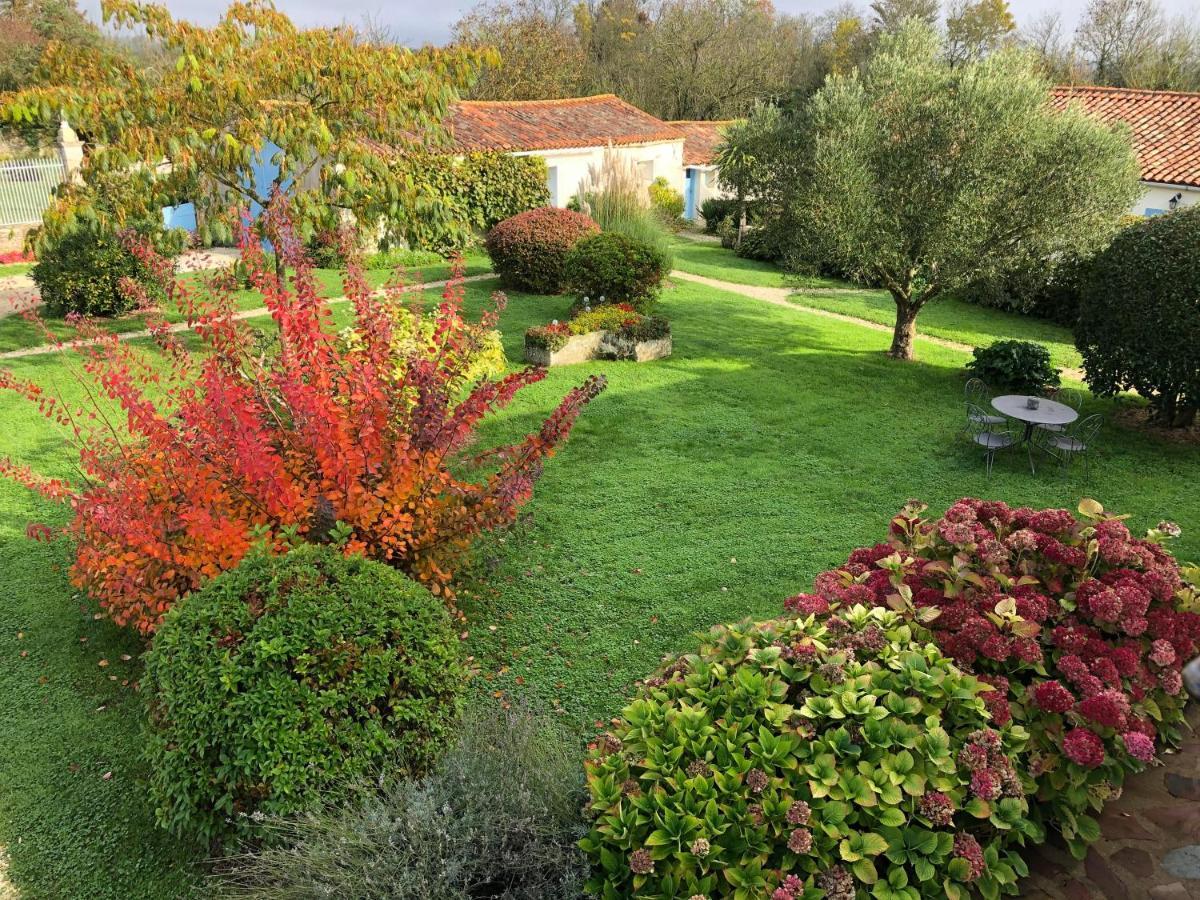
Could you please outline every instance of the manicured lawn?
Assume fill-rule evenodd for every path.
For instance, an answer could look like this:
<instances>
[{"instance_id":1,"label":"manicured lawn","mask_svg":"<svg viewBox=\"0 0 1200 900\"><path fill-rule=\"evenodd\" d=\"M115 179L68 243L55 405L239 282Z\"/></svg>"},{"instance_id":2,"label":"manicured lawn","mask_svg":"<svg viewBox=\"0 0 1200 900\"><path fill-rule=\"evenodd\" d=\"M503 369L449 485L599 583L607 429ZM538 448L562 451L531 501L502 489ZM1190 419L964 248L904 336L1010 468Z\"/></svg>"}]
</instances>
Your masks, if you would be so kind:
<instances>
[{"instance_id":1,"label":"manicured lawn","mask_svg":"<svg viewBox=\"0 0 1200 900\"><path fill-rule=\"evenodd\" d=\"M977 346L986 346L995 341L1010 338L1033 341L1043 344L1049 349L1054 366L1080 369L1082 362L1070 329L1046 320L1011 313L947 297L932 300L920 313L917 320L918 333ZM797 303L861 318L891 326L895 320L895 302L885 291L864 290L851 293L811 293L801 290L794 298Z\"/></svg>"},{"instance_id":2,"label":"manicured lawn","mask_svg":"<svg viewBox=\"0 0 1200 900\"><path fill-rule=\"evenodd\" d=\"M741 258L718 244L694 240L677 235L671 247L675 258L675 268L690 273L750 285L773 287L846 287L847 283L838 280L816 276L803 276L786 273L773 263Z\"/></svg>"},{"instance_id":3,"label":"manicured lawn","mask_svg":"<svg viewBox=\"0 0 1200 900\"><path fill-rule=\"evenodd\" d=\"M1050 469L1031 476L1021 455L1002 457L989 481L978 454L958 441L963 354L921 342L916 363L898 363L883 357L889 335L683 282L666 292L660 309L674 324L675 354L656 363L594 362L554 370L483 428L480 447L536 429L568 387L592 372L606 373L610 388L585 411L567 445L551 460L519 527L481 546L477 570L463 585L468 651L482 668L478 691L526 697L555 710L582 735L619 710L634 681L653 671L662 655L692 647L695 633L722 621L774 615L786 596L809 587L815 574L844 559L848 549L883 537L889 518L908 497L921 497L938 509L971 493L1019 504L1073 507L1084 494L1132 516L1135 530L1171 517L1184 527L1176 549L1183 558L1200 559L1200 455L1108 425L1090 485ZM66 582L67 547L28 542L24 523L62 517L21 488L0 482L0 688L7 701L0 723L0 841L11 859L10 876L26 897L174 898L198 891L203 853L155 830L142 781L137 642L93 614ZM1 453L30 463L41 473L71 476L69 447L25 402L0 393ZM510 361L519 364L523 329L565 315L571 298L512 294L501 324ZM11 360L12 370L71 393L61 357ZM469 309L481 312L492 288L478 283L467 287ZM1089 401L1085 411L1111 412L1111 402Z\"/></svg>"},{"instance_id":4,"label":"manicured lawn","mask_svg":"<svg viewBox=\"0 0 1200 900\"><path fill-rule=\"evenodd\" d=\"M40 345L46 343L42 330L19 315L0 318L0 352ZM449 273L449 264L441 263L404 270L404 277L407 284L445 279ZM112 332L121 333L143 329L146 325L144 316L135 314L101 321L101 326ZM321 286L323 296L337 296L342 294L341 272L330 269L317 269L314 274ZM465 258L465 274L470 276L490 272L490 262L485 255L471 254ZM251 309L263 306L261 296L256 291L238 291L235 297L237 309ZM71 338L74 334L73 329L62 318L47 316L43 318L50 331L61 338ZM381 286L394 274L386 270L373 270L365 273L371 286ZM164 310L165 317L172 322L182 321L183 316L174 308ZM199 284L204 275L184 276L190 283Z\"/></svg>"},{"instance_id":5,"label":"manicured lawn","mask_svg":"<svg viewBox=\"0 0 1200 900\"><path fill-rule=\"evenodd\" d=\"M13 263L9 264L0 264L0 277L27 274L32 268L34 263Z\"/></svg>"}]
</instances>

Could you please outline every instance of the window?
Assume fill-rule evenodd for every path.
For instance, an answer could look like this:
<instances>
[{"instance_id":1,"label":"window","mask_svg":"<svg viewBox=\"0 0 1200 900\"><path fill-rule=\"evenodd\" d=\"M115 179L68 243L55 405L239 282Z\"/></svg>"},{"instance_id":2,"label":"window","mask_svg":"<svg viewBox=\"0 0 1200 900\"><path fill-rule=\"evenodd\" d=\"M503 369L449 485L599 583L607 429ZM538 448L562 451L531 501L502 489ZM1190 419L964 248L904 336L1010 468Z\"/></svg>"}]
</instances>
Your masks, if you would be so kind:
<instances>
[{"instance_id":1,"label":"window","mask_svg":"<svg viewBox=\"0 0 1200 900\"><path fill-rule=\"evenodd\" d=\"M648 185L652 183L654 179L654 164L653 160L642 161L637 163L638 176L644 185Z\"/></svg>"}]
</instances>

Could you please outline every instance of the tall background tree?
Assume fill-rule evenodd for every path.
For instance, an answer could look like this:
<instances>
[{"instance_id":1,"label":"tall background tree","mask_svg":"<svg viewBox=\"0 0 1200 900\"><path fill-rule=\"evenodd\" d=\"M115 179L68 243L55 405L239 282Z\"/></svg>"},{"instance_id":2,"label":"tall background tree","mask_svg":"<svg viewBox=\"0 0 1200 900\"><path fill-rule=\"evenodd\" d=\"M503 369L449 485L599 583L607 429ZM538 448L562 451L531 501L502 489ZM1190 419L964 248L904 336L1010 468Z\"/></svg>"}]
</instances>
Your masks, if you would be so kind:
<instances>
[{"instance_id":1,"label":"tall background tree","mask_svg":"<svg viewBox=\"0 0 1200 900\"><path fill-rule=\"evenodd\" d=\"M826 264L888 290L897 306L891 356L911 359L918 314L926 304L975 280L1046 260L1067 249L1078 253L1101 246L1117 228L1120 217L1140 192L1137 163L1127 134L1101 125L1076 110L1056 113L1049 106L1050 85L1027 54L1004 49L981 60L949 65L934 29L910 20L894 35L885 36L864 70L830 78L797 116L783 118L784 134L766 142L779 156L777 194L784 242L790 241L791 258Z\"/></svg>"},{"instance_id":2,"label":"tall background tree","mask_svg":"<svg viewBox=\"0 0 1200 900\"><path fill-rule=\"evenodd\" d=\"M88 140L82 185L68 187L45 218L47 227L68 227L80 219L137 218L181 199L195 200L208 230L227 228L222 214L232 205L271 208L285 195L302 230L333 224L341 208L366 221L381 215L438 215L439 207L417 184L389 178L382 148L430 147L445 139L441 123L449 104L471 84L481 64L493 53L470 48L412 50L366 43L349 27L301 30L265 0L234 4L213 29L174 20L164 7L125 0L113 0L103 5L106 21L143 32L173 57L173 65L160 72L138 68L128 59L95 49L49 42L41 62L42 83L0 97L0 121L11 123L54 122L64 115ZM138 189L121 191L118 207L94 187L132 178ZM255 177L267 158L277 167L273 178Z\"/></svg>"},{"instance_id":3,"label":"tall background tree","mask_svg":"<svg viewBox=\"0 0 1200 900\"><path fill-rule=\"evenodd\" d=\"M453 39L456 43L481 48L490 47L499 52L499 63L483 72L469 95L474 99L501 100L554 99L578 95L584 74L584 54L575 32L575 8L564 0L501 0L472 10L454 25Z\"/></svg>"}]
</instances>

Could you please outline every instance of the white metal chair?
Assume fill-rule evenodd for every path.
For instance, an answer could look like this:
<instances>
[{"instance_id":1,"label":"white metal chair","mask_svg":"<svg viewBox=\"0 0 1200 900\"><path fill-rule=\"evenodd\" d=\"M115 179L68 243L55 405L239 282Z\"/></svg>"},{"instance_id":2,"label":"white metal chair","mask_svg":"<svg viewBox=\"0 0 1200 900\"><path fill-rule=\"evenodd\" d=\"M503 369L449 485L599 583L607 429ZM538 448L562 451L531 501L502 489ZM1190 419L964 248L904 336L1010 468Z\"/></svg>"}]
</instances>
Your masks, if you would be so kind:
<instances>
[{"instance_id":1,"label":"white metal chair","mask_svg":"<svg viewBox=\"0 0 1200 900\"><path fill-rule=\"evenodd\" d=\"M1065 472L1075 457L1082 455L1084 459L1085 479L1090 475L1090 456L1095 447L1099 431L1103 423L1103 417L1097 413L1080 421L1061 433L1047 432L1045 436L1045 447L1062 465Z\"/></svg>"},{"instance_id":2,"label":"white metal chair","mask_svg":"<svg viewBox=\"0 0 1200 900\"><path fill-rule=\"evenodd\" d=\"M1074 389L1064 388L1053 392L1050 399L1068 406L1078 412L1083 404L1084 396L1082 392ZM1046 433L1064 433L1068 430L1068 426L1055 424L1040 424L1036 426L1038 431L1037 438L1044 438Z\"/></svg>"},{"instance_id":3,"label":"white metal chair","mask_svg":"<svg viewBox=\"0 0 1200 900\"><path fill-rule=\"evenodd\" d=\"M976 424L997 426L1005 424L1006 420L1003 416L987 412L986 409L991 400L991 391L981 378L971 377L965 384L964 393L968 414L968 420L976 422ZM976 410L973 414L972 407Z\"/></svg>"},{"instance_id":4,"label":"white metal chair","mask_svg":"<svg viewBox=\"0 0 1200 900\"><path fill-rule=\"evenodd\" d=\"M986 472L989 477L993 467L995 455L1000 450L1011 448L1016 443L1016 439L1009 429L997 430L1004 421L1003 417L988 416L981 407L968 401L966 432L974 443L985 450ZM1000 418L999 424L986 420Z\"/></svg>"}]
</instances>

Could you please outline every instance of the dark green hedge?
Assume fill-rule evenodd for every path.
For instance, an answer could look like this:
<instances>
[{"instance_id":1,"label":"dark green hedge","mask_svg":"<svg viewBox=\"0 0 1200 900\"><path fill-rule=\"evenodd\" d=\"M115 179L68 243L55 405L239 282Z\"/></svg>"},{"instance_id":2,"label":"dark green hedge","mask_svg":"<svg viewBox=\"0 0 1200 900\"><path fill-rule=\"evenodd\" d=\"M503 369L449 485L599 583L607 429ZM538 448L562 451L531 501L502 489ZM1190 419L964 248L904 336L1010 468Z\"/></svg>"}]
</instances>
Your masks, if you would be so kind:
<instances>
[{"instance_id":1,"label":"dark green hedge","mask_svg":"<svg viewBox=\"0 0 1200 900\"><path fill-rule=\"evenodd\" d=\"M1194 423L1200 402L1200 299L1200 206L1141 221L1121 231L1108 248L1093 259L1082 278L1076 343L1083 356L1086 377L1092 390L1105 396L1132 389L1150 401L1161 424L1180 427Z\"/></svg>"},{"instance_id":2,"label":"dark green hedge","mask_svg":"<svg viewBox=\"0 0 1200 900\"><path fill-rule=\"evenodd\" d=\"M148 706L150 786L160 824L174 832L212 840L257 834L263 815L289 815L336 799L349 783L395 761L415 772L424 771L451 740L465 674L459 659L458 640L442 602L390 567L358 557L346 558L328 548L309 544L279 558L255 554L173 607L157 631L141 685Z\"/></svg>"},{"instance_id":3,"label":"dark green hedge","mask_svg":"<svg viewBox=\"0 0 1200 900\"><path fill-rule=\"evenodd\" d=\"M482 234L500 222L524 211L543 206L550 202L545 161L539 157L517 157L498 152L478 152L456 158L448 155L423 156L418 160L406 160L402 167L410 177L426 182L448 208L450 221L442 224L433 216L415 216L397 228L392 237L402 239L413 249L443 252L463 248L475 234Z\"/></svg>"}]
</instances>

